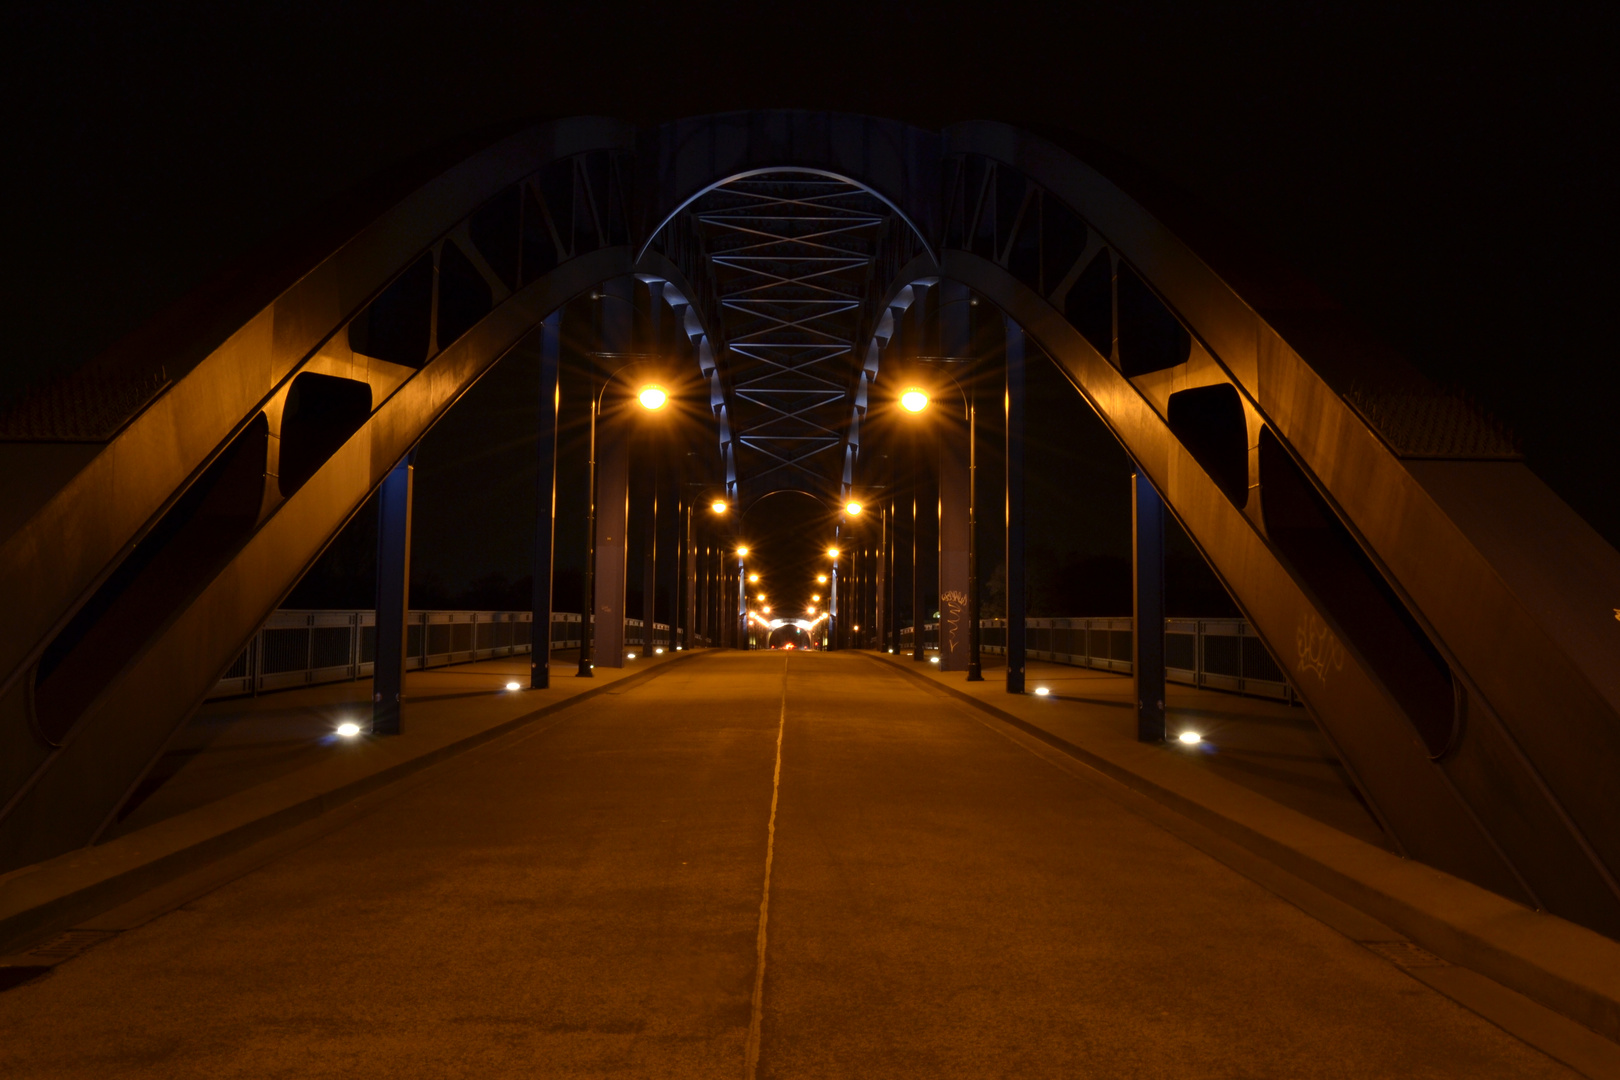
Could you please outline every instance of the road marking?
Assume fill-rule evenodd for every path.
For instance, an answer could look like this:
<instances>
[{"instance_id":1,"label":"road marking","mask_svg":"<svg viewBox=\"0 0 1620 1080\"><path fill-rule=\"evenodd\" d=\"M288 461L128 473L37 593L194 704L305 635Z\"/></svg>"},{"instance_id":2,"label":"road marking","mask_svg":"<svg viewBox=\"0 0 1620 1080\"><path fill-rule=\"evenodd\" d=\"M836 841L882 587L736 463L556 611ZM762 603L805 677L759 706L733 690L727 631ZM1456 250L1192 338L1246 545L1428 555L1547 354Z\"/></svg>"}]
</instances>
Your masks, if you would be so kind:
<instances>
[{"instance_id":1,"label":"road marking","mask_svg":"<svg viewBox=\"0 0 1620 1080\"><path fill-rule=\"evenodd\" d=\"M746 1053L746 1080L755 1080L760 1050L763 1003L763 982L765 973L768 913L772 866L774 854L774 835L779 793L783 739L786 711L788 658L785 654L784 661L782 697L776 746L772 799L767 831L767 847L763 888L758 925L756 974L753 988L751 1014Z\"/></svg>"}]
</instances>

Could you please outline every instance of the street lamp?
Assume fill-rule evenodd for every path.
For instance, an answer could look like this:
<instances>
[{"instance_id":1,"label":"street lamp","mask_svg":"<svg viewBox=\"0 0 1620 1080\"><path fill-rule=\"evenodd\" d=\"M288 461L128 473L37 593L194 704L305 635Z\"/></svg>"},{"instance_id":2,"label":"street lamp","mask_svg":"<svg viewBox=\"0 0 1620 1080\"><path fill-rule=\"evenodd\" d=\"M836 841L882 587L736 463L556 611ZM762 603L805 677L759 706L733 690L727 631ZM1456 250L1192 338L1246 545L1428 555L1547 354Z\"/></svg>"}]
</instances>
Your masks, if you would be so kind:
<instances>
[{"instance_id":1,"label":"street lamp","mask_svg":"<svg viewBox=\"0 0 1620 1080\"><path fill-rule=\"evenodd\" d=\"M587 523L588 547L582 594L587 611L583 613L578 677L594 678L592 659L592 635L594 596L594 581L596 556L595 529L597 490L597 427L603 399L608 388L619 374L637 365L628 363L609 374L592 398L589 432L588 493L588 512ZM657 383L647 382L637 389L636 400L646 411L656 411L664 407L668 399L668 392Z\"/></svg>"},{"instance_id":2,"label":"street lamp","mask_svg":"<svg viewBox=\"0 0 1620 1080\"><path fill-rule=\"evenodd\" d=\"M851 516L857 516L863 511L863 504L856 500L851 500L845 504L845 512Z\"/></svg>"},{"instance_id":3,"label":"street lamp","mask_svg":"<svg viewBox=\"0 0 1620 1080\"><path fill-rule=\"evenodd\" d=\"M976 402L969 398L958 381L953 376L946 377L957 390L961 399L968 428L969 456L967 549L968 583L969 660L967 681L983 681L980 638L980 603L976 541ZM900 397L901 408L916 415L929 407L931 399L929 394L920 387L914 386L903 391Z\"/></svg>"},{"instance_id":4,"label":"street lamp","mask_svg":"<svg viewBox=\"0 0 1620 1080\"><path fill-rule=\"evenodd\" d=\"M752 584L757 584L760 580L760 576L757 572L749 575L748 581Z\"/></svg>"}]
</instances>

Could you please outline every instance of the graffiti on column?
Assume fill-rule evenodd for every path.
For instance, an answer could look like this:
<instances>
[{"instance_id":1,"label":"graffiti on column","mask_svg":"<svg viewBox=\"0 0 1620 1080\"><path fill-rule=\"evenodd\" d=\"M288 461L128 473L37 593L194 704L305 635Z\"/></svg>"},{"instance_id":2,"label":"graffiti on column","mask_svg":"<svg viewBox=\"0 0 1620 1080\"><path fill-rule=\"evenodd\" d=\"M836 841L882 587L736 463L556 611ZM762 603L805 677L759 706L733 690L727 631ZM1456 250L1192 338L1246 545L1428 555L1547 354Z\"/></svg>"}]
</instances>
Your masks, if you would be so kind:
<instances>
[{"instance_id":1,"label":"graffiti on column","mask_svg":"<svg viewBox=\"0 0 1620 1080\"><path fill-rule=\"evenodd\" d=\"M959 590L951 590L941 596L941 618L945 633L942 637L942 652L954 653L959 646L965 646L967 596Z\"/></svg>"},{"instance_id":2,"label":"graffiti on column","mask_svg":"<svg viewBox=\"0 0 1620 1080\"><path fill-rule=\"evenodd\" d=\"M1316 612L1309 612L1301 621L1296 632L1296 642L1300 671L1314 673L1325 686L1329 671L1341 670L1344 665L1345 649Z\"/></svg>"}]
</instances>

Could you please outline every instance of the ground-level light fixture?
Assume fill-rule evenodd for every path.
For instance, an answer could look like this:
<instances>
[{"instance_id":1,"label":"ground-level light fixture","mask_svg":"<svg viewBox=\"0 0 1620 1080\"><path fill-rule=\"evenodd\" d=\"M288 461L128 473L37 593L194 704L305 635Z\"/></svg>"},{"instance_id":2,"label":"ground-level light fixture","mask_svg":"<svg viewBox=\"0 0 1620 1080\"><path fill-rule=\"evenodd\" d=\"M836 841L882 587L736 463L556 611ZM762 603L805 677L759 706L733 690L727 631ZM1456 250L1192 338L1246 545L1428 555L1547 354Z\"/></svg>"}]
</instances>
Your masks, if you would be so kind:
<instances>
[{"instance_id":1,"label":"ground-level light fixture","mask_svg":"<svg viewBox=\"0 0 1620 1080\"><path fill-rule=\"evenodd\" d=\"M1185 744L1191 745L1200 743L1202 740L1200 734L1194 731L1188 730L1180 733L1178 737L1179 741Z\"/></svg>"},{"instance_id":2,"label":"ground-level light fixture","mask_svg":"<svg viewBox=\"0 0 1620 1080\"><path fill-rule=\"evenodd\" d=\"M939 663L940 661L939 656L929 657L929 663Z\"/></svg>"},{"instance_id":3,"label":"ground-level light fixture","mask_svg":"<svg viewBox=\"0 0 1620 1080\"><path fill-rule=\"evenodd\" d=\"M636 658L636 654L632 653L628 653L626 658L632 660Z\"/></svg>"},{"instance_id":4,"label":"ground-level light fixture","mask_svg":"<svg viewBox=\"0 0 1620 1080\"><path fill-rule=\"evenodd\" d=\"M504 688L508 691L515 691L520 689L520 683L516 681L508 681Z\"/></svg>"},{"instance_id":5,"label":"ground-level light fixture","mask_svg":"<svg viewBox=\"0 0 1620 1080\"><path fill-rule=\"evenodd\" d=\"M663 647L659 647L654 650L655 654L660 654L658 655L664 654L665 650Z\"/></svg>"},{"instance_id":6,"label":"ground-level light fixture","mask_svg":"<svg viewBox=\"0 0 1620 1080\"><path fill-rule=\"evenodd\" d=\"M1050 692L1048 688L1043 686L1044 687L1036 687L1032 692L1037 696L1047 696Z\"/></svg>"},{"instance_id":7,"label":"ground-level light fixture","mask_svg":"<svg viewBox=\"0 0 1620 1080\"><path fill-rule=\"evenodd\" d=\"M655 411L664 407L668 400L668 394L664 387L655 384L645 384L638 392L637 399L642 406L650 411Z\"/></svg>"},{"instance_id":8,"label":"ground-level light fixture","mask_svg":"<svg viewBox=\"0 0 1620 1080\"><path fill-rule=\"evenodd\" d=\"M862 512L863 508L862 504L856 500L852 500L847 502L844 509L850 516L857 516Z\"/></svg>"},{"instance_id":9,"label":"ground-level light fixture","mask_svg":"<svg viewBox=\"0 0 1620 1080\"><path fill-rule=\"evenodd\" d=\"M361 730L358 724L351 721L340 723L335 732L340 736L348 738L352 738L358 736Z\"/></svg>"},{"instance_id":10,"label":"ground-level light fixture","mask_svg":"<svg viewBox=\"0 0 1620 1080\"><path fill-rule=\"evenodd\" d=\"M920 387L912 386L903 391L900 397L900 404L907 412L918 413L927 408L930 402L930 395Z\"/></svg>"}]
</instances>

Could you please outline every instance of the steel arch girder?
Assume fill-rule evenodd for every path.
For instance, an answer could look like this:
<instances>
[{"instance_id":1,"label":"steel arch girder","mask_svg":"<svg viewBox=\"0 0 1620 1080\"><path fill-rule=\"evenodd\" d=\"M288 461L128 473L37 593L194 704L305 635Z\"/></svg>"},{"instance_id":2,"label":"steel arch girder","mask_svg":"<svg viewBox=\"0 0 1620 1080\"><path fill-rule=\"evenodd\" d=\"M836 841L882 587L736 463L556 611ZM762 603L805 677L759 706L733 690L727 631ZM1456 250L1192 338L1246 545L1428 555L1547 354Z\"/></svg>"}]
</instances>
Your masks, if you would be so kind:
<instances>
[{"instance_id":1,"label":"steel arch girder","mask_svg":"<svg viewBox=\"0 0 1620 1080\"><path fill-rule=\"evenodd\" d=\"M1349 663L1326 679L1312 680L1281 645L1320 615L1258 534L1172 434L1167 423L1116 368L1098 354L1064 318L1000 266L967 252L945 251L940 275L966 284L1000 306L1051 356L1154 484L1271 649L1393 837L1413 857L1528 903L1511 870L1431 761L1417 735L1389 695L1355 663Z\"/></svg>"},{"instance_id":2,"label":"steel arch girder","mask_svg":"<svg viewBox=\"0 0 1620 1080\"><path fill-rule=\"evenodd\" d=\"M31 786L0 823L0 871L49 857L92 841L264 620L392 469L472 384L553 310L599 281L631 273L630 248L617 246L579 256L519 291L404 383L319 470L265 521L228 564L97 698Z\"/></svg>"},{"instance_id":3,"label":"steel arch girder","mask_svg":"<svg viewBox=\"0 0 1620 1080\"><path fill-rule=\"evenodd\" d=\"M15 617L0 623L0 688L12 688L47 641L136 541L255 411L263 408L319 347L432 242L447 235L484 201L553 160L599 150L621 150L633 145L633 129L619 122L593 117L542 125L514 135L452 167L377 216L349 240L289 281L282 291L219 342L202 344L203 356L184 370L16 531L0 539L0 593L12 602ZM193 344L183 341L169 351L183 357Z\"/></svg>"},{"instance_id":4,"label":"steel arch girder","mask_svg":"<svg viewBox=\"0 0 1620 1080\"><path fill-rule=\"evenodd\" d=\"M999 124L971 123L947 131L948 153L977 154L1018 171L1071 209L1152 286L1263 422L1282 440L1442 652L1461 691L1462 727L1438 766L1547 908L1612 934L1620 929L1620 647L1604 596L1620 594L1620 557L1517 460L1426 460L1402 455L1334 389L1308 357L1337 346L1326 331L1354 329L1315 312L1258 311L1161 223L1093 170L1050 143ZM1167 372L1135 380L1161 411L1174 379ZM1044 299L1039 307L1068 325Z\"/></svg>"}]
</instances>

